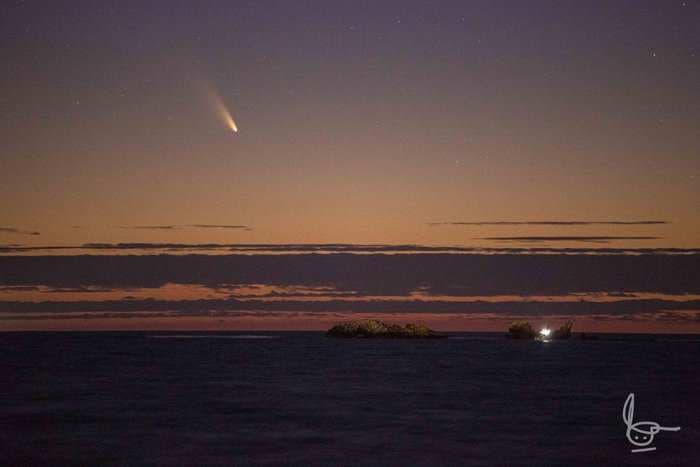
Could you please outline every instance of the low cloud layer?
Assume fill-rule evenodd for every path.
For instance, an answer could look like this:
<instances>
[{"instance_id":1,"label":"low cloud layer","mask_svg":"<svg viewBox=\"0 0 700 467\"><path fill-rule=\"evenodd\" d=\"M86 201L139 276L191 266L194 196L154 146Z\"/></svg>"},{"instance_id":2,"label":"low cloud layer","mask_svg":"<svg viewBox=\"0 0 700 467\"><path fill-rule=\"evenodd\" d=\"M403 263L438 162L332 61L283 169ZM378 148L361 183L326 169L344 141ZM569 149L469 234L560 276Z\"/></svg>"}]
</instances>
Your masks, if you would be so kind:
<instances>
[{"instance_id":1,"label":"low cloud layer","mask_svg":"<svg viewBox=\"0 0 700 467\"><path fill-rule=\"evenodd\" d=\"M458 303L442 301L427 301L405 300L398 301L370 300L348 302L343 300L312 301L302 300L281 300L277 301L221 299L175 300L145 300L66 301L22 302L0 301L0 313L61 313L84 312L183 312L207 315L213 311L271 311L286 312L293 311L315 313L342 312L347 313L431 313L490 314L507 316L526 315L548 316L561 315L577 316L602 315L622 317L632 314L683 311L689 312L689 316L695 317L695 312L700 310L700 301L696 300L682 302L659 300L633 300L607 303L582 301L578 302L557 303L537 301L515 303L511 302L476 302Z\"/></svg>"},{"instance_id":2,"label":"low cloud layer","mask_svg":"<svg viewBox=\"0 0 700 467\"><path fill-rule=\"evenodd\" d=\"M56 288L99 287L108 288L131 287L135 288L160 287L166 284L199 284L212 287L246 284L272 284L280 286L313 287L326 287L343 292L353 291L363 295L386 296L405 296L416 290L423 290L432 295L468 296L485 295L561 295L575 293L615 292L620 293L700 294L700 254L618 254L614 255L524 254L458 254L425 252L400 254L304 254L172 255L0 256L0 286L26 286L39 285Z\"/></svg>"},{"instance_id":3,"label":"low cloud layer","mask_svg":"<svg viewBox=\"0 0 700 467\"><path fill-rule=\"evenodd\" d=\"M144 225L139 225L135 226L121 226L118 228L122 229L145 230L174 230L178 229L178 226L172 225L154 225L150 226Z\"/></svg>"},{"instance_id":4,"label":"low cloud layer","mask_svg":"<svg viewBox=\"0 0 700 467\"><path fill-rule=\"evenodd\" d=\"M0 227L0 233L4 233L22 235L29 235L36 236L40 235L40 232L36 231L32 231L20 229L12 227Z\"/></svg>"},{"instance_id":5,"label":"low cloud layer","mask_svg":"<svg viewBox=\"0 0 700 467\"><path fill-rule=\"evenodd\" d=\"M106 255L119 253L166 254L186 253L191 254L226 254L249 253L265 254L296 253L355 254L409 254L418 253L473 254L477 255L492 254L524 255L541 254L550 254L575 255L579 254L616 255L642 254L647 255L687 255L700 253L700 248L653 248L569 247L565 248L545 246L535 247L478 247L376 244L367 245L359 244L263 244L243 243L231 244L209 243L194 244L176 243L155 243L135 242L133 243L88 243L77 246L47 245L41 246L31 246L16 244L8 244L0 245L0 254L29 254L36 255L44 253L61 254L95 254Z\"/></svg>"},{"instance_id":6,"label":"low cloud layer","mask_svg":"<svg viewBox=\"0 0 700 467\"><path fill-rule=\"evenodd\" d=\"M180 230L186 228L209 229L238 230L251 231L252 227L245 225L231 225L209 224L189 224L187 225L147 225L125 226L120 226L119 229L146 230Z\"/></svg>"},{"instance_id":7,"label":"low cloud layer","mask_svg":"<svg viewBox=\"0 0 700 467\"><path fill-rule=\"evenodd\" d=\"M611 221L487 221L465 222L432 222L427 224L431 226L520 226L524 225L547 226L574 226L597 225L659 225L668 224L671 222L660 220L641 220L637 221L619 220Z\"/></svg>"},{"instance_id":8,"label":"low cloud layer","mask_svg":"<svg viewBox=\"0 0 700 467\"><path fill-rule=\"evenodd\" d=\"M187 226L188 227L206 229L213 229L236 230L243 230L250 231L253 229L246 225L223 225L201 224L192 224Z\"/></svg>"},{"instance_id":9,"label":"low cloud layer","mask_svg":"<svg viewBox=\"0 0 700 467\"><path fill-rule=\"evenodd\" d=\"M648 236L502 236L488 237L477 238L480 240L486 240L504 242L524 242L531 243L544 242L575 242L598 243L609 243L613 241L628 240L653 240L662 239L662 237Z\"/></svg>"},{"instance_id":10,"label":"low cloud layer","mask_svg":"<svg viewBox=\"0 0 700 467\"><path fill-rule=\"evenodd\" d=\"M274 254L165 255L155 254L49 256L0 256L0 288L6 296L0 303L0 320L19 319L26 314L40 314L173 312L202 316L217 312L244 311L255 313L275 312L334 313L451 313L469 315L489 313L498 316L551 316L566 315L579 317L601 315L624 319L629 316L655 316L682 321L696 320L700 309L700 253L664 254L490 254L431 252L393 254L336 252L332 254L278 252ZM159 288L173 291L160 295ZM117 291L120 295L99 296Z\"/></svg>"}]
</instances>

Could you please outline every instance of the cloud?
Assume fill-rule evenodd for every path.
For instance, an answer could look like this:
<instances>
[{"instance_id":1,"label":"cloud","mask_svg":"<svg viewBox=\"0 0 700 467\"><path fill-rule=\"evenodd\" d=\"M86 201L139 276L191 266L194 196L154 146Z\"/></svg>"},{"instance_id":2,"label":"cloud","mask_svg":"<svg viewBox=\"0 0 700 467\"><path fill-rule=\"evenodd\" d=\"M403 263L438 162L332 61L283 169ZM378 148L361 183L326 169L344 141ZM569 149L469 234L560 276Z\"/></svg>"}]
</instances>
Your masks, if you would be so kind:
<instances>
[{"instance_id":1,"label":"cloud","mask_svg":"<svg viewBox=\"0 0 700 467\"><path fill-rule=\"evenodd\" d=\"M467 222L431 222L427 224L430 226L494 226L498 225L505 226L533 225L542 226L574 226L597 225L659 225L668 224L671 222L660 220L648 220L634 221L616 220L614 221L489 221Z\"/></svg>"},{"instance_id":2,"label":"cloud","mask_svg":"<svg viewBox=\"0 0 700 467\"><path fill-rule=\"evenodd\" d=\"M50 288L44 291L44 293L99 293L108 292L112 291L112 289L100 287L69 287L67 288Z\"/></svg>"},{"instance_id":3,"label":"cloud","mask_svg":"<svg viewBox=\"0 0 700 467\"><path fill-rule=\"evenodd\" d=\"M636 296L635 294L625 293L624 292L612 291L613 292L608 292L608 296L612 297L621 298L631 298Z\"/></svg>"},{"instance_id":4,"label":"cloud","mask_svg":"<svg viewBox=\"0 0 700 467\"><path fill-rule=\"evenodd\" d=\"M221 250L232 252L345 252L352 253L356 252L363 253L401 252L441 252L476 251L472 248L445 246L398 245L378 244L367 245L357 244L233 244L218 244L214 243L196 244L164 243L145 243L135 242L133 243L119 243L115 244L105 243L92 243L84 244L80 247L70 247L75 248L102 250Z\"/></svg>"},{"instance_id":5,"label":"cloud","mask_svg":"<svg viewBox=\"0 0 700 467\"><path fill-rule=\"evenodd\" d=\"M36 231L31 231L10 227L0 227L0 233L5 233L21 235L30 235L35 236L40 235L40 232Z\"/></svg>"},{"instance_id":6,"label":"cloud","mask_svg":"<svg viewBox=\"0 0 700 467\"><path fill-rule=\"evenodd\" d=\"M486 237L478 238L476 239L504 242L577 242L600 243L608 243L612 241L627 240L653 240L660 239L663 237L645 236L513 236L509 237Z\"/></svg>"},{"instance_id":7,"label":"cloud","mask_svg":"<svg viewBox=\"0 0 700 467\"><path fill-rule=\"evenodd\" d=\"M206 224L190 224L188 225L148 225L126 226L119 226L120 229L149 230L179 230L183 228L215 229L243 230L251 232L252 228L246 225L228 225Z\"/></svg>"},{"instance_id":8,"label":"cloud","mask_svg":"<svg viewBox=\"0 0 700 467\"><path fill-rule=\"evenodd\" d=\"M615 292L624 293L700 294L700 252L689 254L512 254L448 254L444 253L368 254L276 254L164 255L157 251L147 255L0 256L0 286L24 286L40 285L53 288L99 287L108 288L139 288L160 287L166 284L199 284L209 287L228 287L244 284L261 284L282 287L312 288L327 287L340 292L354 292L366 296L407 296L415 290L422 290L431 295L467 296L528 295L550 296L577 293Z\"/></svg>"},{"instance_id":9,"label":"cloud","mask_svg":"<svg viewBox=\"0 0 700 467\"><path fill-rule=\"evenodd\" d=\"M223 225L201 224L193 224L186 226L189 227L205 229L221 229L242 230L249 231L254 230L250 227L245 225Z\"/></svg>"},{"instance_id":10,"label":"cloud","mask_svg":"<svg viewBox=\"0 0 700 467\"><path fill-rule=\"evenodd\" d=\"M89 313L108 312L123 313L146 312L173 312L200 315L210 315L214 312L229 311L249 312L253 315L260 312L293 312L316 313L340 312L349 313L428 313L493 314L497 316L571 316L604 315L621 317L629 315L675 312L679 317L683 312L693 314L700 309L700 300L691 300L683 302L654 299L631 300L616 302L591 302L587 301L556 303L542 301L520 302L475 302L459 303L444 301L426 301L408 300L392 301L371 299L362 301L329 300L325 301L285 300L275 301L223 299L171 300L143 299L96 301L52 301L34 302L0 301L0 319L4 318L1 313L17 315L25 313Z\"/></svg>"},{"instance_id":11,"label":"cloud","mask_svg":"<svg viewBox=\"0 0 700 467\"><path fill-rule=\"evenodd\" d=\"M41 287L37 286L0 286L0 291L4 292L7 291L19 291L23 292L32 291L39 291Z\"/></svg>"},{"instance_id":12,"label":"cloud","mask_svg":"<svg viewBox=\"0 0 700 467\"><path fill-rule=\"evenodd\" d=\"M178 229L178 226L172 225L140 225L138 226L121 226L118 228L123 229L146 230L174 230Z\"/></svg>"},{"instance_id":13,"label":"cloud","mask_svg":"<svg viewBox=\"0 0 700 467\"><path fill-rule=\"evenodd\" d=\"M607 254L646 253L665 254L686 254L700 252L700 249L660 248L639 248L635 249L609 248L568 248L564 249L544 248L481 248L457 246L396 245L386 244L374 244L370 245L358 244L219 244L212 243L204 244L155 243L88 243L78 247L65 247L70 249L99 250L210 250L219 250L231 252L255 252L266 253L270 252L281 253L287 252L292 253L369 253L453 253L482 254L501 253L505 254L558 252L571 254L600 252Z\"/></svg>"},{"instance_id":14,"label":"cloud","mask_svg":"<svg viewBox=\"0 0 700 467\"><path fill-rule=\"evenodd\" d=\"M700 248L652 248L572 247L564 248L547 246L537 247L476 247L375 244L370 245L356 244L230 244L208 243L199 244L134 242L132 243L88 243L77 246L45 245L41 246L26 246L15 244L0 245L0 253L32 253L64 251L68 254L107 254L128 251L139 251L145 254L187 253L210 254L224 254L250 253L267 254L293 253L298 254L308 253L361 254L413 254L418 253L482 255L514 255L555 254L576 255L580 254L593 255L627 255L631 254L650 255L691 255L700 253Z\"/></svg>"}]
</instances>

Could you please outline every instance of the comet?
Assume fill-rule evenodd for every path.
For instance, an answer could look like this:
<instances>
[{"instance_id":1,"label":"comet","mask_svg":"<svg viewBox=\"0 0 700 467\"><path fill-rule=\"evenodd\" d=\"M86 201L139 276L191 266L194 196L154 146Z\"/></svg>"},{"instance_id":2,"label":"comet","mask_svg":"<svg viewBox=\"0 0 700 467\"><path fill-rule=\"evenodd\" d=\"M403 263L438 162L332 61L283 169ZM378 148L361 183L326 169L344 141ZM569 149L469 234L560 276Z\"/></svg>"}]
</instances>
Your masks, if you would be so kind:
<instances>
[{"instance_id":1,"label":"comet","mask_svg":"<svg viewBox=\"0 0 700 467\"><path fill-rule=\"evenodd\" d=\"M217 115L223 124L229 129L235 133L238 133L238 127L231 113L223 100L211 85L207 85L206 90L211 104Z\"/></svg>"}]
</instances>

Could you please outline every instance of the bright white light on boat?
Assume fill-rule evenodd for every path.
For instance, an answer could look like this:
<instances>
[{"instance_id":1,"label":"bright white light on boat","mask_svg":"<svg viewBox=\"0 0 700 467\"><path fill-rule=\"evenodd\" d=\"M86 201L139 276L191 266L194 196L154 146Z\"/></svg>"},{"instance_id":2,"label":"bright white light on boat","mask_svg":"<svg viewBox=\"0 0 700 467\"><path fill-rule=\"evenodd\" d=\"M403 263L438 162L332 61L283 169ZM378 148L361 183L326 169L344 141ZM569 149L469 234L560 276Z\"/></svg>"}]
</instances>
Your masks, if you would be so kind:
<instances>
[{"instance_id":1,"label":"bright white light on boat","mask_svg":"<svg viewBox=\"0 0 700 467\"><path fill-rule=\"evenodd\" d=\"M551 330L545 327L546 328L541 329L540 332L541 336L545 337L545 338L550 336Z\"/></svg>"}]
</instances>

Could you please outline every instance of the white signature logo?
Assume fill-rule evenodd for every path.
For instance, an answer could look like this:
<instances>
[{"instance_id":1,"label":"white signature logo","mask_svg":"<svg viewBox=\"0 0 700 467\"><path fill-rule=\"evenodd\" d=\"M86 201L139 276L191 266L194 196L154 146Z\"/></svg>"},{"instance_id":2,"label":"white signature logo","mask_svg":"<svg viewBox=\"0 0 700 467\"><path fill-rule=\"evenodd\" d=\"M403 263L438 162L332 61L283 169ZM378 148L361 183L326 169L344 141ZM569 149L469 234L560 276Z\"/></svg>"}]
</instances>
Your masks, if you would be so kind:
<instances>
[{"instance_id":1,"label":"white signature logo","mask_svg":"<svg viewBox=\"0 0 700 467\"><path fill-rule=\"evenodd\" d=\"M645 421L634 422L634 393L630 393L624 403L622 415L623 420L627 426L626 436L629 442L638 448L630 450L633 453L653 451L657 447L649 447L653 442L655 435L662 431L679 431L682 427L665 427L655 422Z\"/></svg>"}]
</instances>

